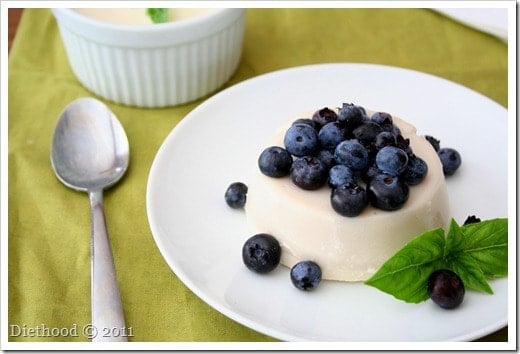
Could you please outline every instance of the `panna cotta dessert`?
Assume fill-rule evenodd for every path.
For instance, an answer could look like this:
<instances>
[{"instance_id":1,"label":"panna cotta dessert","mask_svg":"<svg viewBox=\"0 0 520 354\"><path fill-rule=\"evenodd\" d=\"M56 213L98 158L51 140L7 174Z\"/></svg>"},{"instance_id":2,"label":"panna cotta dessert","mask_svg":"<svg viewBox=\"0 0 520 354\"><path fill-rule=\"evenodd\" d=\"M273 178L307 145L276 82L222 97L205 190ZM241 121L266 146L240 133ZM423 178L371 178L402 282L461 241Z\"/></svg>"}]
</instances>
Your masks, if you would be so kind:
<instances>
[{"instance_id":1,"label":"panna cotta dessert","mask_svg":"<svg viewBox=\"0 0 520 354\"><path fill-rule=\"evenodd\" d=\"M154 22L151 17L146 8L76 8L75 11L86 16L99 20L119 24L127 24L134 25L153 24ZM164 16L166 17L164 22L179 21L184 20L203 15L210 11L210 8L171 8L169 9L160 9L165 11Z\"/></svg>"},{"instance_id":2,"label":"panna cotta dessert","mask_svg":"<svg viewBox=\"0 0 520 354\"><path fill-rule=\"evenodd\" d=\"M332 109L324 108L301 119L291 119L268 141L247 183L247 199L244 207L251 233L272 235L279 243L281 248L280 263L290 268L302 261L314 261L321 269L323 279L343 281L364 281L376 272L380 266L414 237L428 230L440 227L447 228L451 217L449 201L442 164L436 151L428 140L417 134L416 128L402 119L383 112L374 112L352 104L343 104L342 108ZM325 168L326 176L316 171ZM352 110L362 118L353 118ZM307 128L306 124L314 129L315 134Z\"/></svg>"}]
</instances>

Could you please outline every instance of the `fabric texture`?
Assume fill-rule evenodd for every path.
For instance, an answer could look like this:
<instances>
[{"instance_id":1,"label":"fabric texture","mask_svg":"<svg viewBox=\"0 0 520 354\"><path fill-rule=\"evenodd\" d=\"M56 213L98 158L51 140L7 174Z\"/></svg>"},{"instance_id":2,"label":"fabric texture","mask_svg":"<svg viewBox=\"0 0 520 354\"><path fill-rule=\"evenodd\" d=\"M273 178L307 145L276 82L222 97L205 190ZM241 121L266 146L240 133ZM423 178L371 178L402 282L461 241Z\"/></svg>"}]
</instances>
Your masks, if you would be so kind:
<instances>
[{"instance_id":1,"label":"fabric texture","mask_svg":"<svg viewBox=\"0 0 520 354\"><path fill-rule=\"evenodd\" d=\"M55 177L50 164L50 142L59 114L70 101L83 96L96 97L78 82L70 68L55 21L49 9L28 9L24 12L8 63L8 324L30 328L39 325L62 328L76 324L79 328L90 322L90 213L87 195L67 188ZM270 71L309 64L343 62L374 63L408 68L436 75L468 87L507 107L508 91L508 45L492 36L465 26L429 9L248 9L242 59L237 71L223 88ZM106 102L124 126L130 142L130 166L124 178L114 187L104 192L105 210L127 326L132 328L131 341L204 341L272 341L276 340L233 321L204 303L179 280L167 265L154 242L148 223L145 201L147 178L155 155L167 135L182 119L209 96L181 106L158 109L140 109ZM76 337L33 337L9 335L8 341L87 341L81 334ZM482 340L507 340L507 328Z\"/></svg>"}]
</instances>

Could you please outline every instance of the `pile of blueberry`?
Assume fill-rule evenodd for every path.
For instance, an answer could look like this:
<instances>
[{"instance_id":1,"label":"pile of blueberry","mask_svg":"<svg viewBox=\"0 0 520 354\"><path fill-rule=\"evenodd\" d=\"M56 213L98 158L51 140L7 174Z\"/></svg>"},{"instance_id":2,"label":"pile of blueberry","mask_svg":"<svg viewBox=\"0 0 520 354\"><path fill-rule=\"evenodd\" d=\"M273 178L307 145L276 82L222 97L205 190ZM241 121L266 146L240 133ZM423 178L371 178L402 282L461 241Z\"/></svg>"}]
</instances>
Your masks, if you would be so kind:
<instances>
[{"instance_id":1,"label":"pile of blueberry","mask_svg":"<svg viewBox=\"0 0 520 354\"><path fill-rule=\"evenodd\" d=\"M409 139L405 139L389 113L376 112L370 118L363 107L345 102L337 112L326 107L315 112L311 118L296 119L284 135L284 147L272 146L265 149L258 158L259 169L264 175L275 178L290 176L294 184L305 190L315 190L327 185L332 189L330 200L333 209L341 215L351 217L359 215L369 204L383 210L397 210L408 200L409 187L421 183L428 173L428 166L424 160L415 155L409 144ZM261 233L251 237L243 244L242 259L247 268L257 273L269 273L278 266L281 256L281 248L275 237ZM443 270L432 274L428 284L428 291L431 298L445 308L452 308L459 305L464 295L464 286L456 274ZM321 267L310 259L296 263L290 270L292 284L300 290L309 291L315 289L321 281ZM461 164L460 154L452 148L441 148L439 140L431 136L425 136L438 154L446 176L453 175ZM229 206L236 209L243 208L246 202L248 188L243 182L233 182L226 191L225 200Z\"/></svg>"},{"instance_id":2,"label":"pile of blueberry","mask_svg":"<svg viewBox=\"0 0 520 354\"><path fill-rule=\"evenodd\" d=\"M295 185L306 190L316 190L327 184L331 189L331 203L334 210L342 215L352 217L360 214L369 204L382 210L397 210L407 201L409 194L409 186L419 184L427 175L428 167L425 161L414 154L409 144L409 139L404 139L389 113L376 112L370 118L363 107L345 102L337 112L326 107L315 112L311 118L301 118L296 120L286 132L284 138L284 147L272 146L265 149L258 158L259 171L268 176L277 178L289 176Z\"/></svg>"}]
</instances>

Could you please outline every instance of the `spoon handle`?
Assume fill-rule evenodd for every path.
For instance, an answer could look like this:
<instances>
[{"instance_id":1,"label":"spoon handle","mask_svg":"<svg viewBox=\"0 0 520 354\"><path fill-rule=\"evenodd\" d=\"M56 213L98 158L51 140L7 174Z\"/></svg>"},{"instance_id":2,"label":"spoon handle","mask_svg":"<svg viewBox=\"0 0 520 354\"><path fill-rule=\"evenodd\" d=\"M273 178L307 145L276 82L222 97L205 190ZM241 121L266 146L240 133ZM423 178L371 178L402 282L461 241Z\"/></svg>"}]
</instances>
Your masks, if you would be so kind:
<instances>
[{"instance_id":1,"label":"spoon handle","mask_svg":"<svg viewBox=\"0 0 520 354\"><path fill-rule=\"evenodd\" d=\"M102 190L89 191L89 195L91 210L91 293L92 341L127 341L126 331L123 313L112 253L108 236L104 211Z\"/></svg>"}]
</instances>

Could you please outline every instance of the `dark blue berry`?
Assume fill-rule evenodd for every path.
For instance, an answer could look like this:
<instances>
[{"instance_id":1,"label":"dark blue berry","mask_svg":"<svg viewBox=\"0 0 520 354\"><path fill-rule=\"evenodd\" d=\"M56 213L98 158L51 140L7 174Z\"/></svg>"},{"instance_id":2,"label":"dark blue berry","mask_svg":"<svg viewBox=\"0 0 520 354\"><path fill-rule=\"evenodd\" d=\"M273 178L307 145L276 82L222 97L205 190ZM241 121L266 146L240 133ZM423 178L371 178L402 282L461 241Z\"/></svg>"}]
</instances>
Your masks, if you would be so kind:
<instances>
[{"instance_id":1,"label":"dark blue berry","mask_svg":"<svg viewBox=\"0 0 520 354\"><path fill-rule=\"evenodd\" d=\"M329 150L320 150L316 155L317 158L321 160L327 170L330 170L336 163L334 156L334 152Z\"/></svg>"},{"instance_id":2,"label":"dark blue berry","mask_svg":"<svg viewBox=\"0 0 520 354\"><path fill-rule=\"evenodd\" d=\"M414 155L410 157L406 168L404 172L402 173L402 177L405 183L409 185L416 185L420 183L426 177L428 170L428 165L424 160Z\"/></svg>"},{"instance_id":3,"label":"dark blue berry","mask_svg":"<svg viewBox=\"0 0 520 354\"><path fill-rule=\"evenodd\" d=\"M429 296L436 304L445 309L452 309L458 307L463 301L465 293L465 287L463 282L459 276L453 271L446 269L441 269L433 272L429 277L427 283L427 289Z\"/></svg>"},{"instance_id":4,"label":"dark blue berry","mask_svg":"<svg viewBox=\"0 0 520 354\"><path fill-rule=\"evenodd\" d=\"M341 215L349 217L353 217L359 215L365 208L368 204L368 197L366 191L359 185L353 183L349 183L340 186L334 189L331 194L331 204L334 210Z\"/></svg>"},{"instance_id":5,"label":"dark blue berry","mask_svg":"<svg viewBox=\"0 0 520 354\"><path fill-rule=\"evenodd\" d=\"M354 127L362 123L366 118L366 112L364 108L350 103L343 103L342 108L338 111L337 118L338 122L346 126Z\"/></svg>"},{"instance_id":6,"label":"dark blue berry","mask_svg":"<svg viewBox=\"0 0 520 354\"><path fill-rule=\"evenodd\" d=\"M321 269L318 264L312 261L301 261L294 265L291 269L290 274L291 280L294 286L299 289L305 291L309 291L313 290L317 288L321 280L322 274Z\"/></svg>"},{"instance_id":7,"label":"dark blue berry","mask_svg":"<svg viewBox=\"0 0 520 354\"><path fill-rule=\"evenodd\" d=\"M244 243L242 250L242 255L243 261L247 268L258 273L266 273L271 271L277 267L279 263L281 255L281 248L278 241L273 236L261 233L253 236Z\"/></svg>"},{"instance_id":8,"label":"dark blue berry","mask_svg":"<svg viewBox=\"0 0 520 354\"><path fill-rule=\"evenodd\" d=\"M440 148L437 152L442 164L444 175L449 176L453 175L460 166L461 164L461 157L459 153L455 149L449 148Z\"/></svg>"},{"instance_id":9,"label":"dark blue berry","mask_svg":"<svg viewBox=\"0 0 520 354\"><path fill-rule=\"evenodd\" d=\"M295 156L300 157L310 155L314 155L317 151L319 147L318 137L316 132L313 128L306 124L295 124L290 127L286 132L284 140L285 149L291 154Z\"/></svg>"},{"instance_id":10,"label":"dark blue berry","mask_svg":"<svg viewBox=\"0 0 520 354\"><path fill-rule=\"evenodd\" d=\"M368 167L361 172L361 178L364 182L368 184L373 177L382 173L382 171L374 164L369 165Z\"/></svg>"},{"instance_id":11,"label":"dark blue berry","mask_svg":"<svg viewBox=\"0 0 520 354\"><path fill-rule=\"evenodd\" d=\"M357 126L352 132L353 137L356 139L367 148L374 144L376 139L376 136L383 131L380 125L370 121L367 121Z\"/></svg>"},{"instance_id":12,"label":"dark blue berry","mask_svg":"<svg viewBox=\"0 0 520 354\"><path fill-rule=\"evenodd\" d=\"M392 116L388 113L384 112L376 112L370 117L373 122L383 126L389 125L390 127L393 123L393 119Z\"/></svg>"},{"instance_id":13,"label":"dark blue berry","mask_svg":"<svg viewBox=\"0 0 520 354\"><path fill-rule=\"evenodd\" d=\"M369 159L369 152L361 143L356 140L352 139L353 140L346 140L342 142L336 147L335 152L335 158L337 163L345 165L350 168L356 171L364 169L368 165Z\"/></svg>"},{"instance_id":14,"label":"dark blue berry","mask_svg":"<svg viewBox=\"0 0 520 354\"><path fill-rule=\"evenodd\" d=\"M315 112L312 117L312 120L316 122L320 127L323 126L328 123L333 122L337 120L337 113L327 107L325 107Z\"/></svg>"},{"instance_id":15,"label":"dark blue berry","mask_svg":"<svg viewBox=\"0 0 520 354\"><path fill-rule=\"evenodd\" d=\"M258 165L261 172L265 175L272 177L283 177L289 175L291 166L293 161L291 154L286 150L280 147L273 146L267 148L263 151L259 157L258 161Z\"/></svg>"},{"instance_id":16,"label":"dark blue berry","mask_svg":"<svg viewBox=\"0 0 520 354\"><path fill-rule=\"evenodd\" d=\"M403 150L399 148L392 146L385 146L377 152L375 161L378 168L382 171L386 173L394 176L398 175L405 170L409 159L407 153Z\"/></svg>"},{"instance_id":17,"label":"dark blue berry","mask_svg":"<svg viewBox=\"0 0 520 354\"><path fill-rule=\"evenodd\" d=\"M438 151L440 148L440 141L432 136L428 135L425 135L425 139L431 144L435 151Z\"/></svg>"},{"instance_id":18,"label":"dark blue berry","mask_svg":"<svg viewBox=\"0 0 520 354\"><path fill-rule=\"evenodd\" d=\"M305 190L315 190L325 185L328 177L328 171L323 163L316 157L306 156L298 158L293 162L290 175L294 184Z\"/></svg>"},{"instance_id":19,"label":"dark blue berry","mask_svg":"<svg viewBox=\"0 0 520 354\"><path fill-rule=\"evenodd\" d=\"M357 177L355 173L348 167L344 165L334 165L329 171L328 184L331 188L335 188L348 183L357 183Z\"/></svg>"},{"instance_id":20,"label":"dark blue berry","mask_svg":"<svg viewBox=\"0 0 520 354\"><path fill-rule=\"evenodd\" d=\"M375 207L384 210L396 210L402 207L403 204L407 201L409 194L409 188L399 177L386 174L380 174L375 176L371 179L367 190L370 204Z\"/></svg>"},{"instance_id":21,"label":"dark blue berry","mask_svg":"<svg viewBox=\"0 0 520 354\"><path fill-rule=\"evenodd\" d=\"M376 136L374 146L375 144L375 148L379 150L380 149L386 146L396 146L396 138L394 134L392 133L387 131L383 131Z\"/></svg>"},{"instance_id":22,"label":"dark blue berry","mask_svg":"<svg viewBox=\"0 0 520 354\"><path fill-rule=\"evenodd\" d=\"M469 224L481 222L481 219L475 216L475 215L472 215L468 216L463 224L463 225L467 225Z\"/></svg>"},{"instance_id":23,"label":"dark blue berry","mask_svg":"<svg viewBox=\"0 0 520 354\"><path fill-rule=\"evenodd\" d=\"M309 118L298 118L300 119L296 119L292 124L292 125L301 124L305 124L310 126L318 132L321 126L317 124L318 123Z\"/></svg>"},{"instance_id":24,"label":"dark blue berry","mask_svg":"<svg viewBox=\"0 0 520 354\"><path fill-rule=\"evenodd\" d=\"M326 124L319 130L318 137L319 142L322 149L334 151L336 147L341 141L345 140L345 129L337 122L332 122Z\"/></svg>"},{"instance_id":25,"label":"dark blue berry","mask_svg":"<svg viewBox=\"0 0 520 354\"><path fill-rule=\"evenodd\" d=\"M411 156L413 153L413 152L410 146L410 142L409 138L404 138L401 134L397 134L399 135L396 135L396 146L406 152L407 155Z\"/></svg>"},{"instance_id":26,"label":"dark blue berry","mask_svg":"<svg viewBox=\"0 0 520 354\"><path fill-rule=\"evenodd\" d=\"M228 187L225 193L225 200L228 205L232 208L236 209L243 208L246 202L246 198L248 187L244 183L240 182L234 182Z\"/></svg>"}]
</instances>

